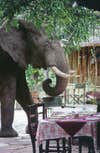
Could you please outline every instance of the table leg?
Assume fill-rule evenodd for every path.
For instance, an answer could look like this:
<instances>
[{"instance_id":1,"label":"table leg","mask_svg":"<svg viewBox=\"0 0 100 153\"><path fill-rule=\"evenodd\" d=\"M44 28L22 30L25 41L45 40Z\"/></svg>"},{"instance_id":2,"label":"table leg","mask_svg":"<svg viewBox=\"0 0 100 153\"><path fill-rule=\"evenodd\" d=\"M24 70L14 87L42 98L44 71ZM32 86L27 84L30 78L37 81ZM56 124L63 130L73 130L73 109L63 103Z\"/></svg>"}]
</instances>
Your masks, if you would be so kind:
<instances>
[{"instance_id":1,"label":"table leg","mask_svg":"<svg viewBox=\"0 0 100 153\"><path fill-rule=\"evenodd\" d=\"M97 149L100 150L100 122L98 122L97 125Z\"/></svg>"},{"instance_id":2,"label":"table leg","mask_svg":"<svg viewBox=\"0 0 100 153\"><path fill-rule=\"evenodd\" d=\"M68 153L72 153L72 137L69 137L68 140Z\"/></svg>"},{"instance_id":3,"label":"table leg","mask_svg":"<svg viewBox=\"0 0 100 153\"><path fill-rule=\"evenodd\" d=\"M100 122L97 122L97 149L100 150ZM97 112L100 112L100 100L97 100Z\"/></svg>"}]
</instances>

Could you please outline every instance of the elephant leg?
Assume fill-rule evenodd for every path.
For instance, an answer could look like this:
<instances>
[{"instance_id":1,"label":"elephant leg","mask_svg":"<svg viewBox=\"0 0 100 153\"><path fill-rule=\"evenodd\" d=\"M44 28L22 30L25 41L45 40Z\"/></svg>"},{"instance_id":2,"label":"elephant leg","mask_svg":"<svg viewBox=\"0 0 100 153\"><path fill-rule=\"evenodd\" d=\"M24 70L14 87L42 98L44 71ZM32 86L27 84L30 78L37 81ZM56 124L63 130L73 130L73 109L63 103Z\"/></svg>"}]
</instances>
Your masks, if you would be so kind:
<instances>
[{"instance_id":1,"label":"elephant leg","mask_svg":"<svg viewBox=\"0 0 100 153\"><path fill-rule=\"evenodd\" d=\"M28 88L26 80L24 71L20 71L18 74L17 78L17 82L16 87L17 85L16 90L16 99L18 102L22 107L26 113L27 116L27 113L26 106L34 103L34 102L31 95L29 91L29 88ZM28 126L26 126L25 131L27 133L29 133Z\"/></svg>"},{"instance_id":2,"label":"elephant leg","mask_svg":"<svg viewBox=\"0 0 100 153\"><path fill-rule=\"evenodd\" d=\"M1 124L0 137L14 137L18 136L17 132L14 130L12 126L14 117L14 105L16 90L16 78L14 77L8 77L6 81L5 82L5 86L3 88L2 94L0 98L1 98Z\"/></svg>"},{"instance_id":3,"label":"elephant leg","mask_svg":"<svg viewBox=\"0 0 100 153\"><path fill-rule=\"evenodd\" d=\"M25 72L24 70L20 70L17 76L17 77L16 81L17 79L16 87L16 99L18 102L22 107L27 114L26 107L28 105L33 104L33 100L31 95L26 81Z\"/></svg>"}]
</instances>

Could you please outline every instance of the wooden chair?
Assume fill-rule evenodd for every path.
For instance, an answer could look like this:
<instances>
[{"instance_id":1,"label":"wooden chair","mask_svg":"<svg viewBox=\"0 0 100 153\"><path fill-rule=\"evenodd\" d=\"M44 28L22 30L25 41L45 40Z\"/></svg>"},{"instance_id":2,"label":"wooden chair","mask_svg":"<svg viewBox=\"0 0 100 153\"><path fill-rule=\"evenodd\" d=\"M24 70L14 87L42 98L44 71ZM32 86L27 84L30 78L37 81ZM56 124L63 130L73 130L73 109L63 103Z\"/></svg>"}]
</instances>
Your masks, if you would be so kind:
<instances>
[{"instance_id":1,"label":"wooden chair","mask_svg":"<svg viewBox=\"0 0 100 153\"><path fill-rule=\"evenodd\" d=\"M40 116L43 120L45 117L45 107L44 103L40 103L42 104L35 104L27 106L26 111L27 109L28 123L29 132L31 139L33 151L33 153L36 153L36 134L38 123L39 118ZM68 147L66 147L66 139L64 138L59 138L55 139L51 139L49 141L49 139L45 141L45 149L42 143L39 148L39 153L43 153L46 152L44 153L54 152L59 153L63 152L61 153L66 153ZM51 145L50 144L50 143L52 140L55 141L56 145L57 146ZM39 109L41 106L41 111L39 111Z\"/></svg>"},{"instance_id":2,"label":"wooden chair","mask_svg":"<svg viewBox=\"0 0 100 153\"><path fill-rule=\"evenodd\" d=\"M51 97L47 96L49 97L43 97L42 99L44 103L46 112L46 117L49 117L50 113L52 110L52 108L57 107L59 107L63 105L62 102L62 97L60 96Z\"/></svg>"},{"instance_id":3,"label":"wooden chair","mask_svg":"<svg viewBox=\"0 0 100 153\"><path fill-rule=\"evenodd\" d=\"M82 146L87 146L88 148L88 153L95 153L94 145L93 138L90 136L74 136L73 139L74 142L76 140L78 142L76 142L79 147L79 153L82 153Z\"/></svg>"},{"instance_id":4,"label":"wooden chair","mask_svg":"<svg viewBox=\"0 0 100 153\"><path fill-rule=\"evenodd\" d=\"M28 119L28 128L32 144L33 152L34 153L36 153L36 134L38 123L39 115L43 120L45 117L45 111L44 104L42 103L40 104L36 104L30 105L26 107ZM41 111L39 111L39 108L41 108Z\"/></svg>"},{"instance_id":5,"label":"wooden chair","mask_svg":"<svg viewBox=\"0 0 100 153\"><path fill-rule=\"evenodd\" d=\"M74 89L73 88L73 93L70 95L72 99L73 100L71 100L73 104L77 104L84 103L85 104L86 88L85 85L86 84L76 83Z\"/></svg>"}]
</instances>

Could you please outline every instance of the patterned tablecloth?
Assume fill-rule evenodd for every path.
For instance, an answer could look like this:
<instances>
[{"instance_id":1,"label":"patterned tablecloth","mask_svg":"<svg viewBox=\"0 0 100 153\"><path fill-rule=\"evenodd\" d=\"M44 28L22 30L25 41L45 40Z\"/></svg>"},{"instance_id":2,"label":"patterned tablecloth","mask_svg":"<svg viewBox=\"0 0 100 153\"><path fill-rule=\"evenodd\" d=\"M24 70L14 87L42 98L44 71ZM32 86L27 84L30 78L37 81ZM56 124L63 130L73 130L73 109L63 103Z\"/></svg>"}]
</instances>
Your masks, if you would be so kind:
<instances>
[{"instance_id":1,"label":"patterned tablecloth","mask_svg":"<svg viewBox=\"0 0 100 153\"><path fill-rule=\"evenodd\" d=\"M77 118L72 118L72 116L66 117L62 119L63 118L58 119L57 117L57 119L51 118L43 120L40 120L39 123L37 131L37 135L36 136L37 140L37 144L40 145L44 140L56 138L66 137L67 139L70 136L62 127L57 124L57 121L62 122L62 121L66 122L70 124L70 121L76 122L80 123L83 119L85 123L86 122L76 134L77 135L83 135L92 136L94 141L95 149L98 147L96 147L97 142L95 141L97 141L96 136L97 132L96 134L96 125L99 120L100 122L100 113L96 113L98 114L83 116L81 116ZM73 129L74 129L74 126L70 127Z\"/></svg>"}]
</instances>

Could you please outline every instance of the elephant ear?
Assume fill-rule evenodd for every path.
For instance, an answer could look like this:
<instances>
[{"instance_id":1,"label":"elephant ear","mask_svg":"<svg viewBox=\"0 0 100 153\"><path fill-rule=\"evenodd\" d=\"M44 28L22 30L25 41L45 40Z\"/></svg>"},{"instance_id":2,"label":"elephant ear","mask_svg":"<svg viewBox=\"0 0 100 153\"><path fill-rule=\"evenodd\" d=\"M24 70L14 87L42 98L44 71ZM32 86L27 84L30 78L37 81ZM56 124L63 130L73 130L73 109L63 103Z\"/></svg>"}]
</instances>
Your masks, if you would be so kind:
<instances>
[{"instance_id":1,"label":"elephant ear","mask_svg":"<svg viewBox=\"0 0 100 153\"><path fill-rule=\"evenodd\" d=\"M7 32L5 29L0 29L0 50L1 50L9 54L9 55L13 60L15 62L21 67L24 69L27 67L27 63L26 56L27 51L26 51L27 49L26 44L22 36L23 35L21 31L17 30L18 29L11 28L11 30Z\"/></svg>"},{"instance_id":2,"label":"elephant ear","mask_svg":"<svg viewBox=\"0 0 100 153\"><path fill-rule=\"evenodd\" d=\"M39 30L34 26L32 22L30 22L23 20L19 20L19 30L23 31L25 39L26 39L28 45L28 49L29 48L34 46L38 48L39 46L43 46L43 44L44 44L48 41L48 37L47 36L43 31L44 30Z\"/></svg>"}]
</instances>

